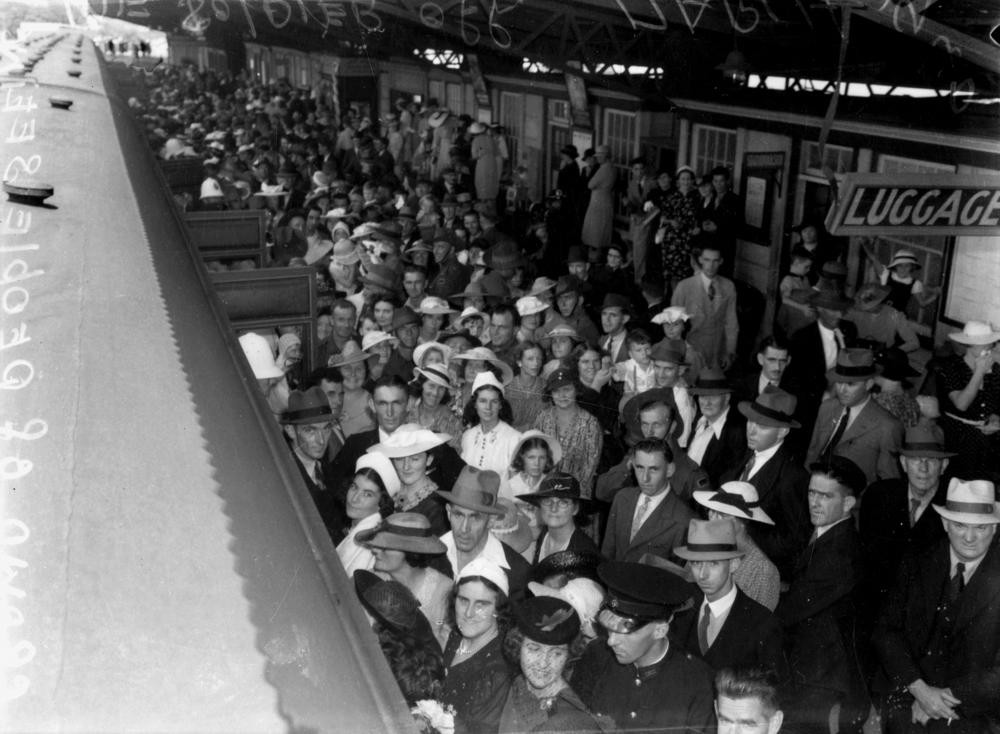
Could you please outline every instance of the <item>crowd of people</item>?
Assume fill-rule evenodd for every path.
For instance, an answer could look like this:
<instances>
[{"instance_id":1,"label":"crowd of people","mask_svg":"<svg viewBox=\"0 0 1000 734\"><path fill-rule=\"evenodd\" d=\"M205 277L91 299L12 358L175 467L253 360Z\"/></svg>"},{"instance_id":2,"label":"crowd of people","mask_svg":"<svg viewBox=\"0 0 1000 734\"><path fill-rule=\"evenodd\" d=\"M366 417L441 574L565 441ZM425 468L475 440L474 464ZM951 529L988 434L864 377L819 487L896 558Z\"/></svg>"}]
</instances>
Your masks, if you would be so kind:
<instances>
[{"instance_id":1,"label":"crowd of people","mask_svg":"<svg viewBox=\"0 0 1000 734\"><path fill-rule=\"evenodd\" d=\"M182 208L266 210L272 265L313 269L321 298L312 343L318 368L305 375L302 335L292 329L242 334L239 340L407 701L451 706L458 732L736 731L859 732L869 718L891 733L1000 731L1000 511L995 488L1000 452L1000 331L975 320L947 338L952 349L919 368L909 357L920 345L905 314L913 298L925 305L935 297L911 251L901 249L851 296L844 253L829 245L818 222L801 223L772 324L747 323L733 279L740 210L727 169L649 173L639 160L622 188L607 147L563 148L557 190L532 203L525 172L508 160L502 128L402 98L377 120L339 109L332 93L199 72L189 67L154 71L149 97L131 104L161 157L203 156L205 175L199 200L178 200ZM629 210L627 230L615 229L619 194Z\"/></svg>"}]
</instances>

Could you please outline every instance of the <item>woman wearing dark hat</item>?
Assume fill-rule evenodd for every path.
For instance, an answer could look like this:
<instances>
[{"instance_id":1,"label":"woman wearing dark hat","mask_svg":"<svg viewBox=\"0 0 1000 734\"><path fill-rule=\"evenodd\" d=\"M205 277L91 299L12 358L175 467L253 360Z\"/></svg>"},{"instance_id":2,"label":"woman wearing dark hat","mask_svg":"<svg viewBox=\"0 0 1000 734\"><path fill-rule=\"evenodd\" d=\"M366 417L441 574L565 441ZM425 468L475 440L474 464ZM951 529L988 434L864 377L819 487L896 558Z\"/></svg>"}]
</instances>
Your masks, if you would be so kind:
<instances>
[{"instance_id":1,"label":"woman wearing dark hat","mask_svg":"<svg viewBox=\"0 0 1000 734\"><path fill-rule=\"evenodd\" d=\"M393 580L384 580L372 572L361 570L354 572L355 589L359 599L372 620L372 628L378 638L380 646L408 704L412 706L419 700L440 698L445 671L441 651L424 616L418 612L420 604L403 584Z\"/></svg>"},{"instance_id":2,"label":"woman wearing dark hat","mask_svg":"<svg viewBox=\"0 0 1000 734\"><path fill-rule=\"evenodd\" d=\"M582 511L589 511L592 505L591 501L581 497L579 482L572 476L564 472L555 472L542 480L538 492L518 495L517 499L534 505L538 508L540 531L536 544L532 565L557 552L570 550L587 553L600 553L593 540L577 527L576 516Z\"/></svg>"},{"instance_id":3,"label":"woman wearing dark hat","mask_svg":"<svg viewBox=\"0 0 1000 734\"><path fill-rule=\"evenodd\" d=\"M540 413L533 427L556 438L562 448L562 459L557 466L560 470L575 477L580 486L583 497L589 498L593 490L593 482L603 445L603 430L594 415L579 406L577 399L581 389L576 372L565 369L558 369L549 376L547 383L547 392L552 404Z\"/></svg>"},{"instance_id":4,"label":"woman wearing dark hat","mask_svg":"<svg viewBox=\"0 0 1000 734\"><path fill-rule=\"evenodd\" d=\"M562 598L543 596L530 599L513 609L516 627L508 633L505 645L509 657L518 661L521 672L513 681L501 714L499 730L502 734L518 734L524 732L560 732L579 734L586 732L597 734L603 730L566 681L568 664L578 657L585 645L580 634L580 619L573 607Z\"/></svg>"},{"instance_id":5,"label":"woman wearing dark hat","mask_svg":"<svg viewBox=\"0 0 1000 734\"><path fill-rule=\"evenodd\" d=\"M877 352L875 360L881 371L874 378L876 388L873 392L873 400L902 422L906 428L917 425L921 417L920 407L915 398L907 392L913 385L907 378L917 377L921 374L910 366L907 356L900 348L890 347Z\"/></svg>"},{"instance_id":6,"label":"woman wearing dark hat","mask_svg":"<svg viewBox=\"0 0 1000 734\"><path fill-rule=\"evenodd\" d=\"M965 347L965 354L952 356L942 360L936 370L939 400L942 415L940 424L945 433L947 447L958 454L952 462L952 472L959 477L985 476L1000 469L1000 366L1000 357L996 349L1000 334L987 322L969 321L961 331L947 335L951 340Z\"/></svg>"},{"instance_id":7,"label":"woman wearing dark hat","mask_svg":"<svg viewBox=\"0 0 1000 734\"><path fill-rule=\"evenodd\" d=\"M426 618L439 645L443 648L450 632L448 621L448 601L453 585L453 580L431 566L432 560L446 551L446 547L433 533L429 522L423 514L410 512L391 514L375 527L356 536L357 543L367 546L374 558L372 570L385 575L408 588L420 605L420 611Z\"/></svg>"}]
</instances>

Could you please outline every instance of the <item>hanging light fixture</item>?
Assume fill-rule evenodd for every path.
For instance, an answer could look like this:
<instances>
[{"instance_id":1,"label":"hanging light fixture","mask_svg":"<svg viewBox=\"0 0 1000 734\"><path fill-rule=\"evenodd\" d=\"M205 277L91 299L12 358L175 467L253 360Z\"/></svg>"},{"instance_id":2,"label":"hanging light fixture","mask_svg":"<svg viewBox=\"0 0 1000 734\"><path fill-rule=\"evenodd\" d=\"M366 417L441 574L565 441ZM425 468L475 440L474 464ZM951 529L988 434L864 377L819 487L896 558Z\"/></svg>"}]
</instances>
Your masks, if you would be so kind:
<instances>
[{"instance_id":1,"label":"hanging light fixture","mask_svg":"<svg viewBox=\"0 0 1000 734\"><path fill-rule=\"evenodd\" d=\"M724 62L714 67L723 73L723 76L730 82L737 85L742 85L746 84L751 68L744 54L736 48L729 52Z\"/></svg>"}]
</instances>

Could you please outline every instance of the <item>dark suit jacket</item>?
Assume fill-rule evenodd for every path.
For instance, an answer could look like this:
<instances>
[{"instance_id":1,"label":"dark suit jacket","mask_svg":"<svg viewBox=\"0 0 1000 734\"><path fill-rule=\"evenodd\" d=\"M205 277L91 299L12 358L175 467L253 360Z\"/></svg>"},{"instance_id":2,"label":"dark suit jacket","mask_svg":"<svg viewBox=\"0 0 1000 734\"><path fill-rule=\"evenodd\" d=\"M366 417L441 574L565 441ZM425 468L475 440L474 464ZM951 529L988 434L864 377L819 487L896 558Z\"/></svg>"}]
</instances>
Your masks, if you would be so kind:
<instances>
[{"instance_id":1,"label":"dark suit jacket","mask_svg":"<svg viewBox=\"0 0 1000 734\"><path fill-rule=\"evenodd\" d=\"M731 402L734 406L739 401L754 401L759 395L759 384L761 373L759 370L751 374L745 375L737 380L735 387L736 391ZM779 388L795 395L795 390L787 367L779 383Z\"/></svg>"},{"instance_id":2,"label":"dark suit jacket","mask_svg":"<svg viewBox=\"0 0 1000 734\"><path fill-rule=\"evenodd\" d=\"M742 467L747 448L746 427L746 418L731 404L719 437L713 435L708 444L700 464L701 468L708 476L711 486L717 489L720 485L720 477L727 471Z\"/></svg>"},{"instance_id":3,"label":"dark suit jacket","mask_svg":"<svg viewBox=\"0 0 1000 734\"><path fill-rule=\"evenodd\" d=\"M716 672L724 668L751 666L762 666L773 670L782 681L787 672L783 646L782 630L777 618L772 612L737 589L736 599L722 628L704 655L701 653L698 638L698 624L705 599L703 594L699 594L693 607L677 614L671 626L673 635L688 652L702 659Z\"/></svg>"},{"instance_id":4,"label":"dark suit jacket","mask_svg":"<svg viewBox=\"0 0 1000 734\"><path fill-rule=\"evenodd\" d=\"M588 536L578 527L571 536L567 549L568 550L589 553L600 554L600 550L592 539ZM547 527L543 526L536 541L532 563L532 565L539 563L539 555L542 543L547 534Z\"/></svg>"},{"instance_id":5,"label":"dark suit jacket","mask_svg":"<svg viewBox=\"0 0 1000 734\"><path fill-rule=\"evenodd\" d=\"M344 445L331 466L331 474L339 484L344 485L353 476L357 460L370 447L380 442L378 428L371 430L349 436ZM446 444L433 448L429 453L433 458L433 462L427 475L444 491L450 491L464 464L456 451Z\"/></svg>"},{"instance_id":6,"label":"dark suit jacket","mask_svg":"<svg viewBox=\"0 0 1000 734\"><path fill-rule=\"evenodd\" d=\"M928 506L912 529L909 523L909 504L907 478L881 480L870 485L863 494L859 516L859 531L864 556L866 599L880 607L896 578L902 558L909 552L920 553L938 544L945 534L940 515ZM942 481L935 496L930 502L934 504L945 504L947 483Z\"/></svg>"},{"instance_id":7,"label":"dark suit jacket","mask_svg":"<svg viewBox=\"0 0 1000 734\"><path fill-rule=\"evenodd\" d=\"M813 322L794 333L790 339L790 355L792 359L786 371L791 391L798 399L796 418L803 426L794 442L797 448L800 441L803 445L808 439L823 395L827 387L825 355L817 321ZM857 329L852 322L842 320L839 325L847 347L851 347L857 338Z\"/></svg>"},{"instance_id":8,"label":"dark suit jacket","mask_svg":"<svg viewBox=\"0 0 1000 734\"><path fill-rule=\"evenodd\" d=\"M798 460L790 451L786 443L748 480L758 491L761 508L774 520L774 526L753 522L748 526L751 537L778 568L783 582L790 579L795 560L807 543L812 530L807 503L807 494L809 474ZM722 482L737 480L752 453L748 450L743 459L734 469L724 473L721 478Z\"/></svg>"},{"instance_id":9,"label":"dark suit jacket","mask_svg":"<svg viewBox=\"0 0 1000 734\"><path fill-rule=\"evenodd\" d=\"M671 478L672 491L687 504L692 505L693 491L708 490L711 486L707 473L671 441L670 445L674 455L674 474ZM626 457L618 464L599 476L595 486L595 497L602 502L611 502L620 489L630 486L635 486L635 477Z\"/></svg>"},{"instance_id":10,"label":"dark suit jacket","mask_svg":"<svg viewBox=\"0 0 1000 734\"><path fill-rule=\"evenodd\" d=\"M979 732L1000 730L1000 626L997 622L1000 611L1000 549L995 541L959 597L954 614L954 623L944 655L936 660L926 654L938 619L938 607L951 570L949 544L946 538L928 550L905 557L876 629L874 644L890 688L897 689L921 678L934 687L948 687L961 702L958 711L960 718L952 721L948 728L939 720L940 731Z\"/></svg>"},{"instance_id":11,"label":"dark suit jacket","mask_svg":"<svg viewBox=\"0 0 1000 734\"><path fill-rule=\"evenodd\" d=\"M332 541L336 545L345 537L349 524L345 508L345 494L335 481L328 465L321 463L320 468L327 486L321 489L307 471L297 455L292 449L292 457L307 488L321 518L331 537Z\"/></svg>"},{"instance_id":12,"label":"dark suit jacket","mask_svg":"<svg viewBox=\"0 0 1000 734\"><path fill-rule=\"evenodd\" d=\"M863 695L863 679L857 657L855 633L855 594L861 578L860 541L850 518L834 526L806 548L797 560L789 589L781 598L776 613L784 627L793 683L807 690L823 689L838 693Z\"/></svg>"},{"instance_id":13,"label":"dark suit jacket","mask_svg":"<svg viewBox=\"0 0 1000 734\"><path fill-rule=\"evenodd\" d=\"M602 549L602 554L611 560L638 562L645 552L664 558L672 558L674 548L685 542L688 525L694 514L685 502L679 498L672 489L661 503L646 519L633 540L629 539L633 519L641 491L636 487L630 487L617 493L612 504Z\"/></svg>"},{"instance_id":14,"label":"dark suit jacket","mask_svg":"<svg viewBox=\"0 0 1000 734\"><path fill-rule=\"evenodd\" d=\"M901 468L898 459L902 444L904 431L901 422L870 398L860 412L848 426L834 450L835 454L850 459L863 471L869 484L879 479L899 478ZM836 398L825 400L819 409L807 454L806 465L815 462L830 439L843 412L843 407Z\"/></svg>"}]
</instances>

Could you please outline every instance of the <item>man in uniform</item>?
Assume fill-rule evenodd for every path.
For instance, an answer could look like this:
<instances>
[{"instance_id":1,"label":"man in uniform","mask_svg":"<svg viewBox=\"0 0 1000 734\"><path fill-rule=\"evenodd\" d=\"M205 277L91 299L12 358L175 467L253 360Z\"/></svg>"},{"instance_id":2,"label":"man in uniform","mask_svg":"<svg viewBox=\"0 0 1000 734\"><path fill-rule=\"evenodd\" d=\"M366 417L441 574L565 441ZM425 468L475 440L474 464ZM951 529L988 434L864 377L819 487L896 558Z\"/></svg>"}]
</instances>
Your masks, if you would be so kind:
<instances>
[{"instance_id":1,"label":"man in uniform","mask_svg":"<svg viewBox=\"0 0 1000 734\"><path fill-rule=\"evenodd\" d=\"M606 644L592 643L575 667L571 685L593 713L613 718L616 731L630 732L673 731L709 732L712 724L712 672L705 663L679 649L670 642L668 635L675 610L692 596L693 586L676 575L660 568L629 562L607 562L598 567L598 576L608 589L608 596L596 619L608 634Z\"/></svg>"}]
</instances>

